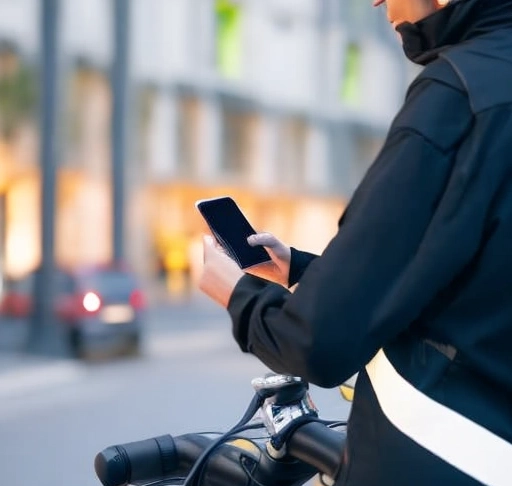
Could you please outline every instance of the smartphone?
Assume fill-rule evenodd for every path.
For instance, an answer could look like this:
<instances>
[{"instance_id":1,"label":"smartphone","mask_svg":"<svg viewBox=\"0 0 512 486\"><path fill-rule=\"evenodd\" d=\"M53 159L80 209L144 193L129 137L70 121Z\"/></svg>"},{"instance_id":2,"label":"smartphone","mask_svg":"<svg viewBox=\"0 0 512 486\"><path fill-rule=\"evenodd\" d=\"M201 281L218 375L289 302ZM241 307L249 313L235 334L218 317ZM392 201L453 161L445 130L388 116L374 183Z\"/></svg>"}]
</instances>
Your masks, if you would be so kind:
<instances>
[{"instance_id":1,"label":"smartphone","mask_svg":"<svg viewBox=\"0 0 512 486\"><path fill-rule=\"evenodd\" d=\"M198 200L195 204L197 208L205 220L214 236L219 243L226 251L238 264L240 268L245 269L262 263L271 261L271 257L263 246L251 246L247 241L247 237L257 232L255 231L233 199L227 196L213 198Z\"/></svg>"}]
</instances>

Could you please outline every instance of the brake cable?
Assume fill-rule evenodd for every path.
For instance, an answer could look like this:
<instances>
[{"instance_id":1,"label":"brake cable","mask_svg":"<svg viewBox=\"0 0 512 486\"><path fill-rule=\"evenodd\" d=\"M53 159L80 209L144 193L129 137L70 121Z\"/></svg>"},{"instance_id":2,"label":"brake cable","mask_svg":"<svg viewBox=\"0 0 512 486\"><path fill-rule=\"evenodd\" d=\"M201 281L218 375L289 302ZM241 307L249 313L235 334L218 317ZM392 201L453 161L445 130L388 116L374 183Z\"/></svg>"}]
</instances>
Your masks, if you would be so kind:
<instances>
[{"instance_id":1,"label":"brake cable","mask_svg":"<svg viewBox=\"0 0 512 486\"><path fill-rule=\"evenodd\" d=\"M198 486L198 480L208 459L217 448L228 440L234 435L247 430L260 428L264 427L262 423L249 424L248 422L253 418L263 403L266 397L265 395L257 392L253 397L247 409L240 420L229 430L211 443L203 452L197 460L187 476L182 486Z\"/></svg>"}]
</instances>

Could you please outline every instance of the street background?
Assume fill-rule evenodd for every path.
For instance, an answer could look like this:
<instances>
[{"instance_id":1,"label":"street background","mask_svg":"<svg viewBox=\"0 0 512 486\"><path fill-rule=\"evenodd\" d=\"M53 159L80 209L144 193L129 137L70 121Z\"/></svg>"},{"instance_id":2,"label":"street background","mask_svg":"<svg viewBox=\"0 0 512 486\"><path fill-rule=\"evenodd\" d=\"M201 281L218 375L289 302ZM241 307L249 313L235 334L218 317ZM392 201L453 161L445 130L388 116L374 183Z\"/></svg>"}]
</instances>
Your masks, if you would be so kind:
<instances>
[{"instance_id":1,"label":"street background","mask_svg":"<svg viewBox=\"0 0 512 486\"><path fill-rule=\"evenodd\" d=\"M108 446L166 434L177 435L190 432L213 431L226 431L240 419L253 395L251 379L269 371L253 357L241 353L231 337L230 322L225 312L198 295L192 302L180 306L160 304L150 311L148 317L148 331L142 356L138 358L123 358L88 364L69 360L32 357L28 359L15 354L0 353L0 468L1 484L13 486L52 486L72 484L76 486L99 486L93 465L95 455ZM337 390L326 390L312 386L310 393L323 418L345 419L350 409Z\"/></svg>"},{"instance_id":2,"label":"street background","mask_svg":"<svg viewBox=\"0 0 512 486\"><path fill-rule=\"evenodd\" d=\"M199 293L196 280L202 264L201 236L207 229L194 207L195 200L227 194L235 198L256 230L272 232L289 245L319 254L336 231L342 211L382 145L388 126L402 101L407 84L417 71L406 60L382 9L372 9L370 0L0 0L0 486L98 486L93 469L94 456L106 446L160 435L226 429L237 422L252 396L251 379L268 371L255 358L241 353L232 339L228 314ZM140 283L129 303L143 309L140 356L113 356L90 361L68 357L47 344L60 341L54 307L56 290L50 283L58 269L126 264ZM311 389L312 396L323 418L345 419L350 409L336 390ZM13 284L37 273L34 287L13 298ZM81 314L90 312L90 301L80 294Z\"/></svg>"}]
</instances>

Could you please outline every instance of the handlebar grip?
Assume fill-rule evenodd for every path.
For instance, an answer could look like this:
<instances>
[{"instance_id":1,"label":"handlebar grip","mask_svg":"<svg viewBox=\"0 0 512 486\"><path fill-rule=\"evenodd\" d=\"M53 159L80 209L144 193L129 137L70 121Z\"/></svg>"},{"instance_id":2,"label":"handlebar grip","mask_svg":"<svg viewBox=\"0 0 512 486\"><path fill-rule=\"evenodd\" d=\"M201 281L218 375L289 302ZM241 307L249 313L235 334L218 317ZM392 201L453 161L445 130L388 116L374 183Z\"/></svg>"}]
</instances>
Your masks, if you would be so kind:
<instances>
[{"instance_id":1,"label":"handlebar grip","mask_svg":"<svg viewBox=\"0 0 512 486\"><path fill-rule=\"evenodd\" d=\"M321 472L334 479L336 478L341 467L344 449L346 442L346 433L332 429L319 422L309 422L297 428L290 437L287 442L287 450L288 454L312 466Z\"/></svg>"},{"instance_id":2,"label":"handlebar grip","mask_svg":"<svg viewBox=\"0 0 512 486\"><path fill-rule=\"evenodd\" d=\"M122 486L143 484L164 479L173 476L186 475L191 466L211 442L209 438L196 434L187 434L174 438L170 435L166 435L124 444L111 446L98 453L94 462L95 470L99 479L104 486Z\"/></svg>"},{"instance_id":3,"label":"handlebar grip","mask_svg":"<svg viewBox=\"0 0 512 486\"><path fill-rule=\"evenodd\" d=\"M331 429L318 422L309 422L297 428L287 442L287 453L313 469L298 468L296 463L274 461L267 455L243 450L228 444L223 444L210 459L205 469L205 484L212 486L230 484L234 486L247 484L247 475L246 468L241 466L242 456L251 457L255 468L253 472L263 484L270 478L280 474L284 477L296 476L302 479L311 477L315 471L319 471L334 479L340 470L346 438L345 433ZM140 486L167 479L187 476L196 461L211 443L212 439L202 434L186 434L176 437L166 435L135 442L111 446L97 454L94 463L96 473L103 486ZM275 468L281 464L284 469Z\"/></svg>"}]
</instances>

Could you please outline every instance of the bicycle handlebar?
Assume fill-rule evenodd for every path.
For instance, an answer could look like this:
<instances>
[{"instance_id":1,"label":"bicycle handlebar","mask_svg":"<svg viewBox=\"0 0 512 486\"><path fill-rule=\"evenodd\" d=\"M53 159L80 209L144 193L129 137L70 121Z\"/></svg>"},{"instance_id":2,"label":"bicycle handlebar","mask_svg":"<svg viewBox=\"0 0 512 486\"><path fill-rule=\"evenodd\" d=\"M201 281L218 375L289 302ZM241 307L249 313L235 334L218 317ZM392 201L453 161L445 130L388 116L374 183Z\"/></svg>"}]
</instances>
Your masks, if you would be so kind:
<instances>
[{"instance_id":1,"label":"bicycle handlebar","mask_svg":"<svg viewBox=\"0 0 512 486\"><path fill-rule=\"evenodd\" d=\"M322 423L313 421L303 424L295 430L286 443L287 459L279 460L272 459L265 449L258 448L258 452L248 451L229 444L222 444L209 460L205 469L206 484L210 486L228 484L235 486L247 484L248 473L263 484L270 479L282 473L284 477L306 479L319 472L335 479L340 469L345 441L345 433L331 429ZM98 454L95 459L96 474L104 486L115 486L140 485L177 477L185 476L206 448L212 443L212 439L202 434L187 434L175 437L166 435L140 441L108 447ZM289 460L294 457L303 463L301 468L300 462Z\"/></svg>"},{"instance_id":2,"label":"bicycle handlebar","mask_svg":"<svg viewBox=\"0 0 512 486\"><path fill-rule=\"evenodd\" d=\"M320 472L335 480L340 470L346 441L346 434L341 432L336 431L318 422L313 421L304 424L297 429L290 438L287 443L287 451L289 455L306 463L312 466Z\"/></svg>"},{"instance_id":3,"label":"bicycle handlebar","mask_svg":"<svg viewBox=\"0 0 512 486\"><path fill-rule=\"evenodd\" d=\"M208 438L199 434L188 434L174 438L170 435L165 435L144 440L111 446L105 449L96 456L94 464L97 476L104 486L124 486L130 484L144 484L164 479L170 476L186 475L193 464L210 442Z\"/></svg>"}]
</instances>

